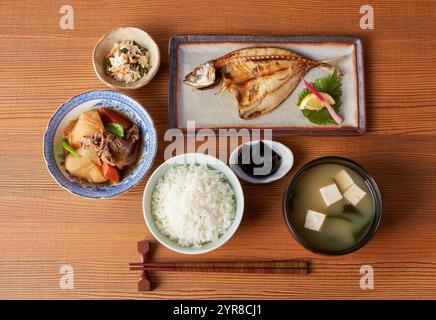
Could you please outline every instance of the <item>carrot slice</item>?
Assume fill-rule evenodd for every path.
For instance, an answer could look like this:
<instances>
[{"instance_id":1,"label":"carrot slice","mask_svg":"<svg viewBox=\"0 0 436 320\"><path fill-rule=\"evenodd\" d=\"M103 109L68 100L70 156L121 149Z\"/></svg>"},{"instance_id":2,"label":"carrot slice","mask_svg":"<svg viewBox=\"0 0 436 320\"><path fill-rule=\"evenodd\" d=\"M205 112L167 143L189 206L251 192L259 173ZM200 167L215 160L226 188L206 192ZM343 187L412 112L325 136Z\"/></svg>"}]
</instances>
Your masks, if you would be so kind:
<instances>
[{"instance_id":1,"label":"carrot slice","mask_svg":"<svg viewBox=\"0 0 436 320\"><path fill-rule=\"evenodd\" d=\"M118 183L120 180L120 176L118 168L115 167L110 165L110 164L103 162L101 167L103 175L103 176L109 180L114 183Z\"/></svg>"},{"instance_id":2,"label":"carrot slice","mask_svg":"<svg viewBox=\"0 0 436 320\"><path fill-rule=\"evenodd\" d=\"M130 125L129 121L121 115L116 112L111 110L107 108L101 108L100 111L100 115L104 123L117 123L121 125L125 130L129 129Z\"/></svg>"}]
</instances>

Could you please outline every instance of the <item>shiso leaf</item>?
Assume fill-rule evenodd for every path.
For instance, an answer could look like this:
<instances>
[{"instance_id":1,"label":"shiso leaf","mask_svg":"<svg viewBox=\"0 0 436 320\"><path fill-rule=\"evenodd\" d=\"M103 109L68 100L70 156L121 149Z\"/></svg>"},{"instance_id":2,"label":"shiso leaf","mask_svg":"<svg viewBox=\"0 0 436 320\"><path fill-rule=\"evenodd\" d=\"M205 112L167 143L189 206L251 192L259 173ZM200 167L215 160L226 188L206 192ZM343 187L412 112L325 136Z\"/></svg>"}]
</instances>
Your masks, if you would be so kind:
<instances>
[{"instance_id":1,"label":"shiso leaf","mask_svg":"<svg viewBox=\"0 0 436 320\"><path fill-rule=\"evenodd\" d=\"M340 100L341 94L341 85L339 76L336 67L332 74L326 77L320 78L310 83L318 92L324 92L330 95L334 99L336 103L331 107L337 112L341 104ZM303 115L311 121L312 123L320 125L337 125L326 108L319 110L308 110L306 109L302 110ZM312 93L308 88L304 88L300 94L297 102L297 106L299 106L304 98L308 95Z\"/></svg>"}]
</instances>

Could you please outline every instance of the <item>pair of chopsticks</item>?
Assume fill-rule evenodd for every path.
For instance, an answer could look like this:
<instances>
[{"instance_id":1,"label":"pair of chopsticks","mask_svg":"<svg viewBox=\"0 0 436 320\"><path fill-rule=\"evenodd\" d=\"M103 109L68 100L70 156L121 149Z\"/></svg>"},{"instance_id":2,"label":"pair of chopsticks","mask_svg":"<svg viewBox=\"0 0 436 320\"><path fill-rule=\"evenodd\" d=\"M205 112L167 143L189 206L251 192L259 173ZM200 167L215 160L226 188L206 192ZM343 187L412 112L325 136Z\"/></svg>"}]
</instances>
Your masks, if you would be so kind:
<instances>
[{"instance_id":1,"label":"pair of chopsticks","mask_svg":"<svg viewBox=\"0 0 436 320\"><path fill-rule=\"evenodd\" d=\"M282 274L298 274L305 275L309 273L309 265L308 261L262 261L260 262L175 262L171 263L165 262L149 262L129 263L130 270L139 271L161 271L194 272L228 273Z\"/></svg>"}]
</instances>

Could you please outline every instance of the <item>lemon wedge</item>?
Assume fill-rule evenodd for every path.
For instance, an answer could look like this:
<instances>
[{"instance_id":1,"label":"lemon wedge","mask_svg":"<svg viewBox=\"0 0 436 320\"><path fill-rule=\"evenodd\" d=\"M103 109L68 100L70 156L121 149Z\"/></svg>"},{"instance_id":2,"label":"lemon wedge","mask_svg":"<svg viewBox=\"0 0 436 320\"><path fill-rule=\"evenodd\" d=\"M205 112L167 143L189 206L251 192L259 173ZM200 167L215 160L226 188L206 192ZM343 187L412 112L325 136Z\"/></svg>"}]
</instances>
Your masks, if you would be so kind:
<instances>
[{"instance_id":1,"label":"lemon wedge","mask_svg":"<svg viewBox=\"0 0 436 320\"><path fill-rule=\"evenodd\" d=\"M316 111L320 110L325 107L322 103L315 95L315 94L312 93L308 95L301 101L299 108L301 110L305 109L310 110L316 110ZM321 96L331 105L335 105L335 100L328 94L323 92L320 92Z\"/></svg>"}]
</instances>

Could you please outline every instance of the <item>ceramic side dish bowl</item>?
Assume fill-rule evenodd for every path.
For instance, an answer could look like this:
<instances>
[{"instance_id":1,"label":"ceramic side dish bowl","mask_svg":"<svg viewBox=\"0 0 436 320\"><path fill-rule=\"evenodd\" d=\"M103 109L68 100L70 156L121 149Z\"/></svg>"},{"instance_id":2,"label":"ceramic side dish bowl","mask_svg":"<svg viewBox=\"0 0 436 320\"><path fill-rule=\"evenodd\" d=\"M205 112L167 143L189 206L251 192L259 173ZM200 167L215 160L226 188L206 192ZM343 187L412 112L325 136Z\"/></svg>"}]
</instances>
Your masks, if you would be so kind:
<instances>
[{"instance_id":1,"label":"ceramic side dish bowl","mask_svg":"<svg viewBox=\"0 0 436 320\"><path fill-rule=\"evenodd\" d=\"M265 144L269 146L275 152L280 156L281 160L280 166L278 170L273 174L269 175L265 177L259 177L251 176L245 173L238 164L238 154L241 149L244 145L251 145L255 144L259 142L259 140L254 140L242 144L233 150L230 156L229 160L229 164L231 168L235 173L238 177L250 183L257 184L263 184L270 183L279 179L286 175L292 167L294 162L294 157L292 151L286 146L279 142L268 140L262 140Z\"/></svg>"},{"instance_id":2,"label":"ceramic side dish bowl","mask_svg":"<svg viewBox=\"0 0 436 320\"><path fill-rule=\"evenodd\" d=\"M143 198L143 212L145 221L149 229L155 238L163 245L176 252L186 254L202 254L216 249L228 241L234 234L237 230L243 217L244 205L244 196L242 188L238 179L229 167L225 163L214 157L199 153L188 153L179 155L171 158L166 161L156 169L149 179L145 188ZM168 170L174 166L185 164L205 164L210 168L214 169L222 173L235 192L236 208L235 217L231 225L222 236L218 240L204 244L200 247L188 247L182 246L171 240L165 235L160 232L155 223L151 208L151 201L153 192L158 181Z\"/></svg>"},{"instance_id":3,"label":"ceramic side dish bowl","mask_svg":"<svg viewBox=\"0 0 436 320\"><path fill-rule=\"evenodd\" d=\"M315 253L330 255L341 255L350 253L361 248L369 242L378 230L382 215L382 198L381 193L373 177L359 164L349 159L334 156L315 159L302 167L293 175L284 193L283 206L285 221L291 233L298 242L307 249ZM305 181L315 184L322 174L322 168L340 168L342 174L348 171L350 180L359 181L360 187L366 190L366 204L372 203L369 210L371 218L359 226L359 218L365 215L363 200L354 204L350 202L345 191L343 200L339 200L336 204L330 205L326 208L320 208L325 205L322 199L318 203L314 201L315 197L321 197L318 190L311 190ZM323 221L321 229L314 231L305 229L308 222L308 215L303 229L304 220L298 218L305 202L309 202L309 211L316 210L315 215L322 212L328 215ZM327 232L326 221L330 219L340 221L342 225L331 228L327 237L320 237L320 231ZM352 222L349 231L354 237L354 241L342 243L338 235L345 234L346 230L345 226ZM338 182L338 174L333 179L322 181L322 186L326 183L336 183L340 188L342 182ZM331 241L334 245L340 243L340 248L325 244ZM303 194L310 194L305 200ZM314 223L312 218L309 224ZM357 235L354 230L359 230ZM343 210L337 210L340 206ZM333 222L329 222L331 227Z\"/></svg>"},{"instance_id":4,"label":"ceramic side dish bowl","mask_svg":"<svg viewBox=\"0 0 436 320\"><path fill-rule=\"evenodd\" d=\"M156 43L149 34L139 28L129 27L123 27L110 31L99 39L93 51L93 64L94 70L97 76L103 83L112 88L121 89L137 89L144 86L151 81L158 71L160 63L160 50ZM134 41L144 48L149 49L151 66L148 73L137 81L129 84L118 81L106 74L105 67L106 56L110 51L113 45L117 41L121 41L124 40L130 40Z\"/></svg>"},{"instance_id":5,"label":"ceramic side dish bowl","mask_svg":"<svg viewBox=\"0 0 436 320\"><path fill-rule=\"evenodd\" d=\"M44 144L43 149L45 161L49 172L59 185L74 194L79 196L96 199L103 198L110 198L121 194L127 191L140 182L152 165L157 149L157 133L152 119L145 109L137 102L126 95L112 91L90 91L78 95L72 98L62 105L59 108L53 115L48 124L44 137ZM137 163L133 170L120 183L114 184L84 184L80 183L66 171L62 163L62 159L63 151L61 142L63 130L71 121L79 116L83 112L95 108L103 107L115 110L127 116L138 125L143 140L142 150Z\"/></svg>"}]
</instances>

